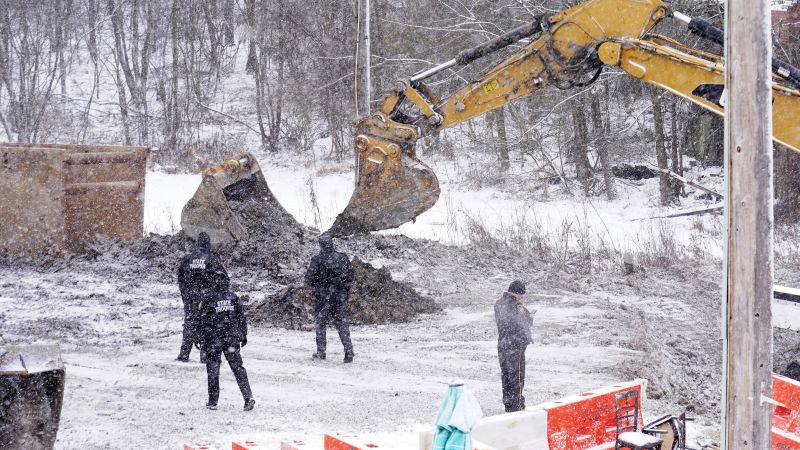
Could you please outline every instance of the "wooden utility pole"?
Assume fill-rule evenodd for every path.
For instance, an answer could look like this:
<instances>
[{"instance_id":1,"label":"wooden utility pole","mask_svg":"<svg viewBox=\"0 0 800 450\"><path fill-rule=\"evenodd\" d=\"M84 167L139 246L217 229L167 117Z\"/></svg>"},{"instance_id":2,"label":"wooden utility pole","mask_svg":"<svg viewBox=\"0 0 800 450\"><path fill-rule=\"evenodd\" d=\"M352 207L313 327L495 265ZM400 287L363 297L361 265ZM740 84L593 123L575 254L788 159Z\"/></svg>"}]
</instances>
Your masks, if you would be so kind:
<instances>
[{"instance_id":1,"label":"wooden utility pole","mask_svg":"<svg viewBox=\"0 0 800 450\"><path fill-rule=\"evenodd\" d=\"M726 260L726 332L724 347L726 367L723 450L763 450L771 448L771 404L765 401L771 397L772 347L771 307L773 272L772 147L770 10L769 3L762 0L727 0L726 29L726 83L727 101L725 113L725 157L727 192L725 196L727 225Z\"/></svg>"},{"instance_id":2,"label":"wooden utility pole","mask_svg":"<svg viewBox=\"0 0 800 450\"><path fill-rule=\"evenodd\" d=\"M358 34L357 38L356 71L356 81L355 85L356 101L356 116L361 117L369 114L370 110L371 87L370 72L370 55L371 51L370 38L370 0L356 0L357 6L357 26Z\"/></svg>"}]
</instances>

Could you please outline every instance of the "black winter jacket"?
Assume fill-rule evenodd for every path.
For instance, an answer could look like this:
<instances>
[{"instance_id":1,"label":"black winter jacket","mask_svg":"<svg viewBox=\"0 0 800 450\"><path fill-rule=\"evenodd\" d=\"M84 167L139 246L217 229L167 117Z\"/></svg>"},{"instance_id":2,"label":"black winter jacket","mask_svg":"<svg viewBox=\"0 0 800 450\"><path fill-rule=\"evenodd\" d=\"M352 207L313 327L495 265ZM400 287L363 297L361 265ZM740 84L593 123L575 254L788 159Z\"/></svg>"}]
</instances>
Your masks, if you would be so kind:
<instances>
[{"instance_id":1,"label":"black winter jacket","mask_svg":"<svg viewBox=\"0 0 800 450\"><path fill-rule=\"evenodd\" d=\"M322 294L343 289L349 290L354 277L354 273L352 265L346 254L332 250L323 250L313 258L305 275L305 282L317 295Z\"/></svg>"},{"instance_id":2,"label":"black winter jacket","mask_svg":"<svg viewBox=\"0 0 800 450\"><path fill-rule=\"evenodd\" d=\"M247 321L238 297L234 292L226 291L212 293L204 299L200 309L201 313L200 320L203 339L206 345L225 345L234 346L247 339Z\"/></svg>"},{"instance_id":3,"label":"black winter jacket","mask_svg":"<svg viewBox=\"0 0 800 450\"><path fill-rule=\"evenodd\" d=\"M190 302L194 310L202 297L208 294L227 290L229 285L229 277L219 257L212 251L208 242L200 241L192 252L183 257L178 269L178 284L184 303Z\"/></svg>"},{"instance_id":4,"label":"black winter jacket","mask_svg":"<svg viewBox=\"0 0 800 450\"><path fill-rule=\"evenodd\" d=\"M498 330L498 348L500 351L511 350L517 350L526 346L531 342L531 328L533 324L533 318L531 314L522 303L516 300L512 294L505 292L501 298L495 303L494 308L495 319Z\"/></svg>"}]
</instances>

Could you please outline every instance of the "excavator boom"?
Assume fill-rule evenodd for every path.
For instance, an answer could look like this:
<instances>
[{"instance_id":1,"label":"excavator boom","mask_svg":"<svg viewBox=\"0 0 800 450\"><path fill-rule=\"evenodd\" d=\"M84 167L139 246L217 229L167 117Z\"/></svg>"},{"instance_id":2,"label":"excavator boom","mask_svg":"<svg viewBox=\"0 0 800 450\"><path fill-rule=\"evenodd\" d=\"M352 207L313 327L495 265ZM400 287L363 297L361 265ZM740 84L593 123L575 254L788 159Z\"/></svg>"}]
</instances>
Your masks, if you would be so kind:
<instances>
[{"instance_id":1,"label":"excavator boom","mask_svg":"<svg viewBox=\"0 0 800 450\"><path fill-rule=\"evenodd\" d=\"M589 81L598 74L603 65L592 56L593 47L601 40L614 37L640 37L668 13L662 0L627 1L613 0L591 0L547 17L537 17L533 21L482 45L461 52L455 59L402 81L397 89L387 94L381 110L358 121L355 129L356 181L354 193L349 203L327 232L334 235L347 235L396 227L415 218L434 204L439 196L438 182L432 170L416 158L416 141L423 136L448 128L499 107L511 100L528 95L549 85L567 88ZM445 99L441 99L421 81L447 68L465 65L527 38L534 39L520 50L492 69L479 80L469 84ZM407 104L419 111L418 115L408 115L400 108Z\"/></svg>"},{"instance_id":2,"label":"excavator boom","mask_svg":"<svg viewBox=\"0 0 800 450\"><path fill-rule=\"evenodd\" d=\"M332 235L346 235L392 228L412 220L435 204L439 194L438 182L432 170L416 158L416 141L420 138L458 124L549 86L565 89L583 86L595 81L604 67L615 66L641 80L672 92L718 114L723 114L724 65L721 57L692 49L668 38L650 34L653 27L666 17L671 16L687 24L690 31L718 44L724 37L722 32L701 19L692 19L678 12L671 12L662 0L590 0L551 15L538 17L533 21L482 45L462 52L454 59L411 77L385 96L381 110L359 120L355 129L356 186L349 203L328 231ZM800 70L775 59L773 63L774 79L774 135L776 141L800 152L800 124L794 119L800 108ZM491 69L478 80L467 85L442 100L422 81L446 69L467 64L526 38L533 39L514 54Z\"/></svg>"}]
</instances>

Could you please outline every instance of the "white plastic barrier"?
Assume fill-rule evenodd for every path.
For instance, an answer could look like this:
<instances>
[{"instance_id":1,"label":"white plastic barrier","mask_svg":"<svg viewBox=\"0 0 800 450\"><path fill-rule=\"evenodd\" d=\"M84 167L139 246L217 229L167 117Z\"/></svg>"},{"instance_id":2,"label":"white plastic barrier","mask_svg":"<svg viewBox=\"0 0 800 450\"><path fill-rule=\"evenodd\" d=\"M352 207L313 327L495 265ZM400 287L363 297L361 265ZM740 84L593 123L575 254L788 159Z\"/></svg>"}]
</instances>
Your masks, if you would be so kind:
<instances>
[{"instance_id":1,"label":"white plastic barrier","mask_svg":"<svg viewBox=\"0 0 800 450\"><path fill-rule=\"evenodd\" d=\"M540 409L532 409L528 410L488 417L482 420L473 430L472 436L477 440L499 450L512 448L522 450L539 450L548 448L547 429L547 411Z\"/></svg>"}]
</instances>

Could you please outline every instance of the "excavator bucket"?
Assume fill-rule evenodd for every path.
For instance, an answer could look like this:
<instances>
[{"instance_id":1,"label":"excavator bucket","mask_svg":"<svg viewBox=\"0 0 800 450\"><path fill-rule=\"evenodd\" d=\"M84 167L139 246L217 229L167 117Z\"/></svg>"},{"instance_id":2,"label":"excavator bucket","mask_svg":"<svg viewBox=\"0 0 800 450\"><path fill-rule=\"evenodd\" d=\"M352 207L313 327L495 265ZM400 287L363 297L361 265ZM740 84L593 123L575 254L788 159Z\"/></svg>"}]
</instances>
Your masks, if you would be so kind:
<instances>
[{"instance_id":1,"label":"excavator bucket","mask_svg":"<svg viewBox=\"0 0 800 450\"><path fill-rule=\"evenodd\" d=\"M416 130L412 126L396 123L381 113L375 113L359 121L356 128L355 148L356 152L356 180L354 192L345 210L338 215L334 223L327 233L336 236L345 236L358 233L394 228L412 220L435 204L440 192L438 181L434 172L415 156Z\"/></svg>"},{"instance_id":2,"label":"excavator bucket","mask_svg":"<svg viewBox=\"0 0 800 450\"><path fill-rule=\"evenodd\" d=\"M58 345L32 345L30 346L18 346L0 347L0 448L7 450L49 450L53 448L58 430L63 399L65 372Z\"/></svg>"},{"instance_id":3,"label":"excavator bucket","mask_svg":"<svg viewBox=\"0 0 800 450\"><path fill-rule=\"evenodd\" d=\"M265 203L269 204L271 208L280 208L275 214L288 215L273 196L255 157L248 152L202 171L203 179L194 195L182 209L181 225L184 232L194 240L200 232L207 232L214 243L223 243L247 239L250 235L242 220L243 216L249 214L248 210Z\"/></svg>"}]
</instances>

